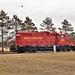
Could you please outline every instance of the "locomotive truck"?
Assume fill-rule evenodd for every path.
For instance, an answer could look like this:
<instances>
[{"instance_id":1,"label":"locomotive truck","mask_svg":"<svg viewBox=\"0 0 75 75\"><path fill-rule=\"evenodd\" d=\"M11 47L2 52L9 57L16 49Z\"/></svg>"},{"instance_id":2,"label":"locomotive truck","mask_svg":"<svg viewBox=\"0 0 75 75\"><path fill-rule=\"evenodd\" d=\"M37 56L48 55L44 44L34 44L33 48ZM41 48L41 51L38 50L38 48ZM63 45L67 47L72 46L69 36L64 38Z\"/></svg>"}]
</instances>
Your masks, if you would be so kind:
<instances>
[{"instance_id":1,"label":"locomotive truck","mask_svg":"<svg viewBox=\"0 0 75 75\"><path fill-rule=\"evenodd\" d=\"M14 50L18 52L19 53L30 52L31 54L31 52L35 53L37 51L53 51L53 47L55 44L56 48L56 51L60 52L61 51L68 51L73 50L74 52L74 42L72 42L70 37L66 36L64 33L60 32L61 33L53 32L49 32L46 31L42 32L16 32L16 38L15 39L16 43L16 47L15 49L12 45L10 48L10 51L14 51Z\"/></svg>"}]
</instances>

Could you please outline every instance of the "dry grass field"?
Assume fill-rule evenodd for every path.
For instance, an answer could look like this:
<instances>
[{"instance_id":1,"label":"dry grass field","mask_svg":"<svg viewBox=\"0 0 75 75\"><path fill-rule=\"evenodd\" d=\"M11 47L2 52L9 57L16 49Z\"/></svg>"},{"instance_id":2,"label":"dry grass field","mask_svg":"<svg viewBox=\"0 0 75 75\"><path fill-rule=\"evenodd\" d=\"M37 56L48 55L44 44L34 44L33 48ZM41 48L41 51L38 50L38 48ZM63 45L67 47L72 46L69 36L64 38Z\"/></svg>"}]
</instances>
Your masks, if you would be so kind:
<instances>
[{"instance_id":1,"label":"dry grass field","mask_svg":"<svg viewBox=\"0 0 75 75\"><path fill-rule=\"evenodd\" d=\"M52 53L48 52L50 53L32 53L16 54L0 54L0 75L75 75L75 52L66 52Z\"/></svg>"}]
</instances>

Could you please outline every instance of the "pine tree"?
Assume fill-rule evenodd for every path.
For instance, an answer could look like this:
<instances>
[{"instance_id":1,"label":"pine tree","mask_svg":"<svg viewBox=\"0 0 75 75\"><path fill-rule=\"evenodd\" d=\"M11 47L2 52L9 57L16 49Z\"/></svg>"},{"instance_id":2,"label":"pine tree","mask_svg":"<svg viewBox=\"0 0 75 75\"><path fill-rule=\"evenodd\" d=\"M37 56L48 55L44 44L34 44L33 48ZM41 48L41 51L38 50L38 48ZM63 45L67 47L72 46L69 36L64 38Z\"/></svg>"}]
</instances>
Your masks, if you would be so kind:
<instances>
[{"instance_id":1,"label":"pine tree","mask_svg":"<svg viewBox=\"0 0 75 75\"><path fill-rule=\"evenodd\" d=\"M43 28L39 28L42 30L45 30L54 32L56 29L54 26L53 28L54 24L52 23L52 19L48 17L46 17L45 20L43 20L42 24L39 25Z\"/></svg>"},{"instance_id":2,"label":"pine tree","mask_svg":"<svg viewBox=\"0 0 75 75\"><path fill-rule=\"evenodd\" d=\"M23 24L22 26L22 30L29 31L27 32L33 31L37 31L37 27L35 25L32 21L33 20L28 17L26 17L26 19Z\"/></svg>"},{"instance_id":3,"label":"pine tree","mask_svg":"<svg viewBox=\"0 0 75 75\"><path fill-rule=\"evenodd\" d=\"M4 49L4 45L3 45L5 38L4 40L5 36L8 36L9 38L8 33L8 28L11 22L9 16L7 16L7 12L6 14L2 9L0 12L0 22L1 32L2 44L2 53L4 51L3 47Z\"/></svg>"},{"instance_id":4,"label":"pine tree","mask_svg":"<svg viewBox=\"0 0 75 75\"><path fill-rule=\"evenodd\" d=\"M21 27L22 23L22 20L20 19L19 18L17 15L13 15L12 21L12 25L15 26L15 31L16 33L18 31L18 27Z\"/></svg>"},{"instance_id":5,"label":"pine tree","mask_svg":"<svg viewBox=\"0 0 75 75\"><path fill-rule=\"evenodd\" d=\"M69 23L65 18L63 22L60 23L62 23L62 27L57 29L59 29L59 30L64 32L66 34L69 32L73 32L74 29L73 28L71 24L72 23Z\"/></svg>"}]
</instances>

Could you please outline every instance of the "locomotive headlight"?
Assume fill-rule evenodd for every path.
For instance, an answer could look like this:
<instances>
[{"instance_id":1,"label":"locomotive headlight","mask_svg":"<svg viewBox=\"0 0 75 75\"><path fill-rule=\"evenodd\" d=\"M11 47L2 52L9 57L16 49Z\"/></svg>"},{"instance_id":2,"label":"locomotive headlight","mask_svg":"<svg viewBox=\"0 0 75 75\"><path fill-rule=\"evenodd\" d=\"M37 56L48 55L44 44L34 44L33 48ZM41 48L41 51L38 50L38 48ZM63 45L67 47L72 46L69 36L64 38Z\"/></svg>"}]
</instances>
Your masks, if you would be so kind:
<instances>
[{"instance_id":1,"label":"locomotive headlight","mask_svg":"<svg viewBox=\"0 0 75 75\"><path fill-rule=\"evenodd\" d=\"M71 44L71 46L74 46L74 44Z\"/></svg>"}]
</instances>

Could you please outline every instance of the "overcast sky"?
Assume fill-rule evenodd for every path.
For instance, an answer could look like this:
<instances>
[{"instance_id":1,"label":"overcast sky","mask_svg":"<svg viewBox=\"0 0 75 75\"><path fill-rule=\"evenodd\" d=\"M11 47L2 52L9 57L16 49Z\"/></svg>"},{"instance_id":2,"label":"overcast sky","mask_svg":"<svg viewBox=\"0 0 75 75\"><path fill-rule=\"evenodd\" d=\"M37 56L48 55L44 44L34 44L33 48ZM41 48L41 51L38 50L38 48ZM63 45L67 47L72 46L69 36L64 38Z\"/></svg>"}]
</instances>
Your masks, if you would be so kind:
<instances>
[{"instance_id":1,"label":"overcast sky","mask_svg":"<svg viewBox=\"0 0 75 75\"><path fill-rule=\"evenodd\" d=\"M8 12L8 15L12 18L13 15L16 14L23 20L24 20L26 16L29 16L38 27L42 22L42 20L43 20L47 17L53 18L52 19L54 24L57 28L60 27L61 27L61 22L65 19L66 19L71 23L75 30L75 0L1 0L0 3L0 10L4 10L7 14ZM23 7L20 6L23 5Z\"/></svg>"}]
</instances>

